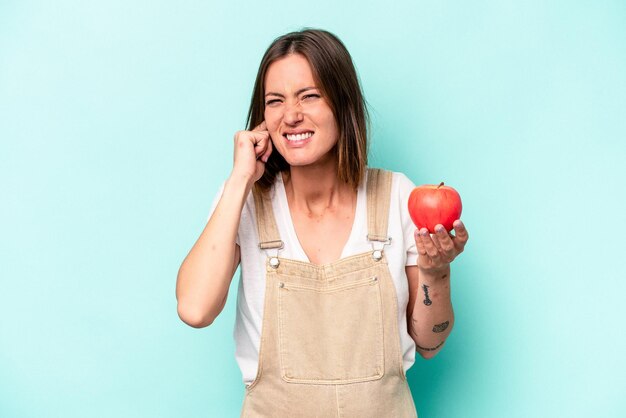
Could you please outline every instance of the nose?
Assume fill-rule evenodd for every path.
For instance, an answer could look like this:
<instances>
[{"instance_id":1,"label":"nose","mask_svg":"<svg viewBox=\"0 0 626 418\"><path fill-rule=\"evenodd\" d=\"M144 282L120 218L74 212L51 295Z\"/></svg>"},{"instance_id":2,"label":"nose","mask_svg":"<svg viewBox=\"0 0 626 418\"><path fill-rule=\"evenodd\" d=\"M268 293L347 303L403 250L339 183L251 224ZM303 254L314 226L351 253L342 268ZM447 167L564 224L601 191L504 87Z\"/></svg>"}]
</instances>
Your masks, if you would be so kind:
<instances>
[{"instance_id":1,"label":"nose","mask_svg":"<svg viewBox=\"0 0 626 418\"><path fill-rule=\"evenodd\" d=\"M289 125L295 125L302 121L303 117L301 105L299 101L292 104L287 105L283 117L285 123Z\"/></svg>"}]
</instances>

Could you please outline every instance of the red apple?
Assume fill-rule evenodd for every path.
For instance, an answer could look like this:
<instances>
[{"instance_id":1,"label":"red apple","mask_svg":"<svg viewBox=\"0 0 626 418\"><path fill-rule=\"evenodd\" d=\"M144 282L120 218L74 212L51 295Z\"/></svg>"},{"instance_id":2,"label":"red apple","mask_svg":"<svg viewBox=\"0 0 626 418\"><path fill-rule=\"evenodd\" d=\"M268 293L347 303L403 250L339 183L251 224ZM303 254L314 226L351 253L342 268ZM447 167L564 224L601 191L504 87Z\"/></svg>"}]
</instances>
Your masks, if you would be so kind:
<instances>
[{"instance_id":1,"label":"red apple","mask_svg":"<svg viewBox=\"0 0 626 418\"><path fill-rule=\"evenodd\" d=\"M447 231L451 231L455 220L460 218L462 207L461 199L459 194L453 187L445 186L442 181L439 185L424 185L414 188L409 197L408 204L409 213L414 224L420 229L426 227L431 233L435 233L435 225L442 224Z\"/></svg>"}]
</instances>

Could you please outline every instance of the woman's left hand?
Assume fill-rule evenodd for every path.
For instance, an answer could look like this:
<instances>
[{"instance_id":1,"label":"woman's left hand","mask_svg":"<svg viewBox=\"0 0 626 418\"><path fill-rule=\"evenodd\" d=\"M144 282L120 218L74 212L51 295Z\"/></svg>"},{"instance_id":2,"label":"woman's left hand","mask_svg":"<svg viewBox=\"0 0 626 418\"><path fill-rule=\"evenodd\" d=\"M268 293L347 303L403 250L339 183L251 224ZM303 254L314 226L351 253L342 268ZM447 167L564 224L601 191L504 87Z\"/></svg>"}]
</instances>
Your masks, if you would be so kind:
<instances>
[{"instance_id":1,"label":"woman's left hand","mask_svg":"<svg viewBox=\"0 0 626 418\"><path fill-rule=\"evenodd\" d=\"M421 271L433 273L446 269L449 265L464 249L469 237L468 233L463 223L459 219L453 222L453 228L455 235L449 234L442 225L438 224L435 228L436 233L431 236L427 228L423 228L415 231L415 239L419 255L417 263Z\"/></svg>"}]
</instances>

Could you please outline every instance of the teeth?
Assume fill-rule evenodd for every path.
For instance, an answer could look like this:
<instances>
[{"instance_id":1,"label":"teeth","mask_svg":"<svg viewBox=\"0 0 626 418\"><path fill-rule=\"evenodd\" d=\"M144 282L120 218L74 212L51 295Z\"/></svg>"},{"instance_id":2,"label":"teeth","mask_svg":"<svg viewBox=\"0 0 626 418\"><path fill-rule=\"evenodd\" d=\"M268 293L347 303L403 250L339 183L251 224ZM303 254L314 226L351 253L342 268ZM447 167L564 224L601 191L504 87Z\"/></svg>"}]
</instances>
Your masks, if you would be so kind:
<instances>
[{"instance_id":1,"label":"teeth","mask_svg":"<svg viewBox=\"0 0 626 418\"><path fill-rule=\"evenodd\" d=\"M300 141L309 138L313 135L313 132L306 132L308 133L298 134L293 135L291 134L287 134L286 137L289 141Z\"/></svg>"}]
</instances>

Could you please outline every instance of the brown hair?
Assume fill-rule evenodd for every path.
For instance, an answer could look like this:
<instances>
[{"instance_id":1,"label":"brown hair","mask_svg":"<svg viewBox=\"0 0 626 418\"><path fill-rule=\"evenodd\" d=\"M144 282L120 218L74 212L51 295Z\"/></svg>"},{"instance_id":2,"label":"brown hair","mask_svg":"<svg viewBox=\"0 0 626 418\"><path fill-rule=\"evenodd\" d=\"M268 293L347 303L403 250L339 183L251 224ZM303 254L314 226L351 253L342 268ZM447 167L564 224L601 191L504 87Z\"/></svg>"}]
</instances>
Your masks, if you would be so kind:
<instances>
[{"instance_id":1,"label":"brown hair","mask_svg":"<svg viewBox=\"0 0 626 418\"><path fill-rule=\"evenodd\" d=\"M265 77L270 64L291 54L301 54L308 60L318 87L327 99L335 117L339 136L335 150L338 160L338 178L356 189L364 176L367 163L368 142L367 138L368 116L366 105L351 57L343 43L333 34L327 31L314 29L305 29L300 31L289 33L275 39L265 52L260 64L255 83L247 119L247 129L252 129L264 120L265 92ZM264 173L258 183L262 189L269 189L278 173L289 169L289 165L278 152L272 152L266 164Z\"/></svg>"}]
</instances>

